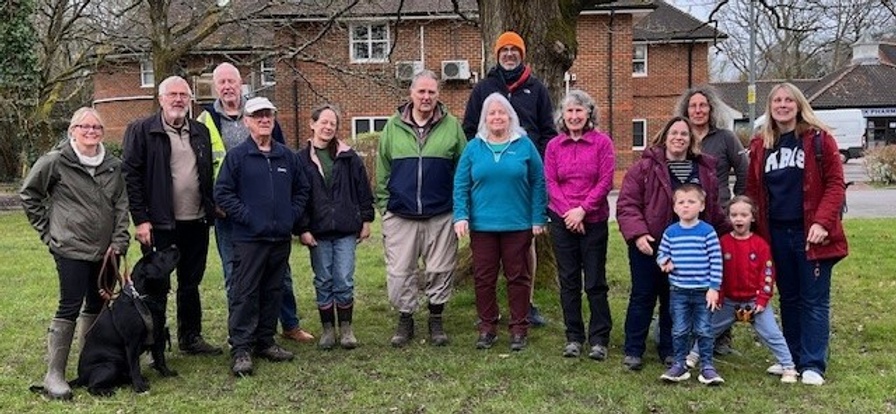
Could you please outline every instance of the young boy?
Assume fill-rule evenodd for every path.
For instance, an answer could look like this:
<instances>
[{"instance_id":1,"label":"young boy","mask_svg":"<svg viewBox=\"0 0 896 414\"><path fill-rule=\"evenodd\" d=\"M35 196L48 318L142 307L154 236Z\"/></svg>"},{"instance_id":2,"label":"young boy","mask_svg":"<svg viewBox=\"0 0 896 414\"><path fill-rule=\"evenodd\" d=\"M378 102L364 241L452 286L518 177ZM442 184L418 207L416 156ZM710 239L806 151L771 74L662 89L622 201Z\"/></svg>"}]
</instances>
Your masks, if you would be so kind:
<instances>
[{"instance_id":1,"label":"young boy","mask_svg":"<svg viewBox=\"0 0 896 414\"><path fill-rule=\"evenodd\" d=\"M720 293L723 303L720 311L712 315L712 327L714 336L720 334L738 320L751 323L754 329L762 341L772 352L778 362L767 369L770 374L781 375L781 383L796 383L798 375L792 357L782 333L777 324L770 303L776 276L769 245L764 239L752 233L751 226L755 219L755 206L750 198L743 196L735 196L728 205L728 215L734 231L721 237L720 242L724 262L722 287ZM688 356L687 363L689 367L695 367L699 357L696 346Z\"/></svg>"},{"instance_id":2,"label":"young boy","mask_svg":"<svg viewBox=\"0 0 896 414\"><path fill-rule=\"evenodd\" d=\"M671 225L665 231L658 250L657 262L663 271L669 273L670 293L670 312L673 324L672 332L673 340L674 364L659 378L669 382L681 382L691 377L685 360L694 334L697 338L702 369L698 379L702 384L713 385L724 382L713 366L713 339L710 312L719 308L719 291L722 281L722 256L718 237L712 226L700 220L698 216L705 208L705 192L696 184L684 184L674 191L673 198L673 209L680 221Z\"/></svg>"}]
</instances>

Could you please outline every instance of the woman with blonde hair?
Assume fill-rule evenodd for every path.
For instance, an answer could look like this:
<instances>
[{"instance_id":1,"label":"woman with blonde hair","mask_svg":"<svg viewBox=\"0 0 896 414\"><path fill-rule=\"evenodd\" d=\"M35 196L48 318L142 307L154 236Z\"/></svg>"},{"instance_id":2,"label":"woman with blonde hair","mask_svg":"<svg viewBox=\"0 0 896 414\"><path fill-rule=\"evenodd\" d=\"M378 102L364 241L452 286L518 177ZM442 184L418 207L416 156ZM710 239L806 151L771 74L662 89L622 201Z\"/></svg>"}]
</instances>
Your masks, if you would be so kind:
<instances>
[{"instance_id":1,"label":"woman with blonde hair","mask_svg":"<svg viewBox=\"0 0 896 414\"><path fill-rule=\"evenodd\" d=\"M64 378L76 322L79 327L79 342L83 345L83 338L101 310L103 301L96 287L104 256L110 250L117 255L125 254L129 244L129 232L128 204L120 159L106 151L102 143L104 131L102 119L96 109L84 107L74 113L68 129L68 139L62 141L53 149L38 159L25 179L20 194L26 215L55 260L60 290L57 311L50 324L47 337L48 351L48 370L44 379L42 391L50 398L69 399L73 394Z\"/></svg>"},{"instance_id":2,"label":"woman with blonde hair","mask_svg":"<svg viewBox=\"0 0 896 414\"><path fill-rule=\"evenodd\" d=\"M804 384L822 385L825 381L830 333L830 285L833 265L849 253L841 219L841 208L845 199L843 173L836 142L826 126L819 121L802 92L791 83L781 83L772 88L766 104L767 121L750 143L750 162L746 194L757 202L757 233L770 242L777 273L781 318L784 336ZM768 372L777 371L773 365Z\"/></svg>"}]
</instances>

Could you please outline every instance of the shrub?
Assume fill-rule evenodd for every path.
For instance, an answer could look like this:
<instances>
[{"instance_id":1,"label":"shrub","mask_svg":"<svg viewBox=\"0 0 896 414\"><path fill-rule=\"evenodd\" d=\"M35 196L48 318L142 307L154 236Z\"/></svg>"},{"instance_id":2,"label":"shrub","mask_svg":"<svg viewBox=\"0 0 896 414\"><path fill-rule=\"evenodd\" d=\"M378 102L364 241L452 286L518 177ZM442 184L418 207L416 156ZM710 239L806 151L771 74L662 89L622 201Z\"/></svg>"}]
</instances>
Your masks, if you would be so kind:
<instances>
[{"instance_id":1,"label":"shrub","mask_svg":"<svg viewBox=\"0 0 896 414\"><path fill-rule=\"evenodd\" d=\"M103 141L103 145L107 153L115 156L121 158L123 150L122 144L118 142L113 141Z\"/></svg>"},{"instance_id":2,"label":"shrub","mask_svg":"<svg viewBox=\"0 0 896 414\"><path fill-rule=\"evenodd\" d=\"M864 150L864 160L866 171L872 182L888 185L896 183L896 145L888 145L886 146L873 148Z\"/></svg>"}]
</instances>

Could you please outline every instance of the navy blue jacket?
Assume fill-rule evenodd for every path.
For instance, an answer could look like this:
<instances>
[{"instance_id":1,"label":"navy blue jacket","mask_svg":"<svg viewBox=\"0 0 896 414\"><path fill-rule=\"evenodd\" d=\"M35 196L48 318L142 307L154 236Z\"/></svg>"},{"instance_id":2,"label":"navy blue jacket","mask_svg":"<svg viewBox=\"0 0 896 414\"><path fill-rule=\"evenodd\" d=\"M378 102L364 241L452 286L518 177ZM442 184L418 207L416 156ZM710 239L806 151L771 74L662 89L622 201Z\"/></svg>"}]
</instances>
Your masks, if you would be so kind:
<instances>
[{"instance_id":1,"label":"navy blue jacket","mask_svg":"<svg viewBox=\"0 0 896 414\"><path fill-rule=\"evenodd\" d=\"M518 115L521 126L526 130L528 136L533 142L543 158L548 141L557 135L553 114L553 106L548 91L542 82L532 74L524 83L511 94L496 66L489 70L488 75L476 85L471 93L465 110L463 124L464 132L468 140L472 140L476 135L484 100L493 93L498 92L505 96L511 103Z\"/></svg>"},{"instance_id":2,"label":"navy blue jacket","mask_svg":"<svg viewBox=\"0 0 896 414\"><path fill-rule=\"evenodd\" d=\"M232 238L236 242L271 241L281 241L290 240L293 229L298 230L298 223L304 212L309 194L309 185L295 154L282 144L271 142L271 152L266 154L261 152L253 139L247 138L244 142L229 151L226 156L215 185L214 198L218 206L223 209L234 225Z\"/></svg>"},{"instance_id":3,"label":"navy blue jacket","mask_svg":"<svg viewBox=\"0 0 896 414\"><path fill-rule=\"evenodd\" d=\"M359 233L364 222L372 222L374 218L373 196L369 180L362 159L349 147L341 144L334 159L330 187L326 185L313 147L310 143L298 151L300 163L311 186L310 198L306 212L301 221L300 232L310 231L317 239L333 239Z\"/></svg>"}]
</instances>

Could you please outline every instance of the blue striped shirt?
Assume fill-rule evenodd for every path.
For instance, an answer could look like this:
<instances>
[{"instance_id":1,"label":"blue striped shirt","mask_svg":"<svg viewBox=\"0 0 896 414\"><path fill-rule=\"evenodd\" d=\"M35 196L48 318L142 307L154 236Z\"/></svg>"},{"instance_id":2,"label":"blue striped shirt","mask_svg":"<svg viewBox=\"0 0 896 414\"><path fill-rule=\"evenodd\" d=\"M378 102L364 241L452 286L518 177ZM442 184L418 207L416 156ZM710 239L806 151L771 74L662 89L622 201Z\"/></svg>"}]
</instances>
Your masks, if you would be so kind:
<instances>
[{"instance_id":1,"label":"blue striped shirt","mask_svg":"<svg viewBox=\"0 0 896 414\"><path fill-rule=\"evenodd\" d=\"M713 227L699 219L697 224L692 227L684 227L679 223L672 224L665 231L658 250L657 263L661 265L670 258L675 267L669 276L670 285L681 289L702 289L711 288L716 290L720 289L722 278L722 259L719 239Z\"/></svg>"}]
</instances>

